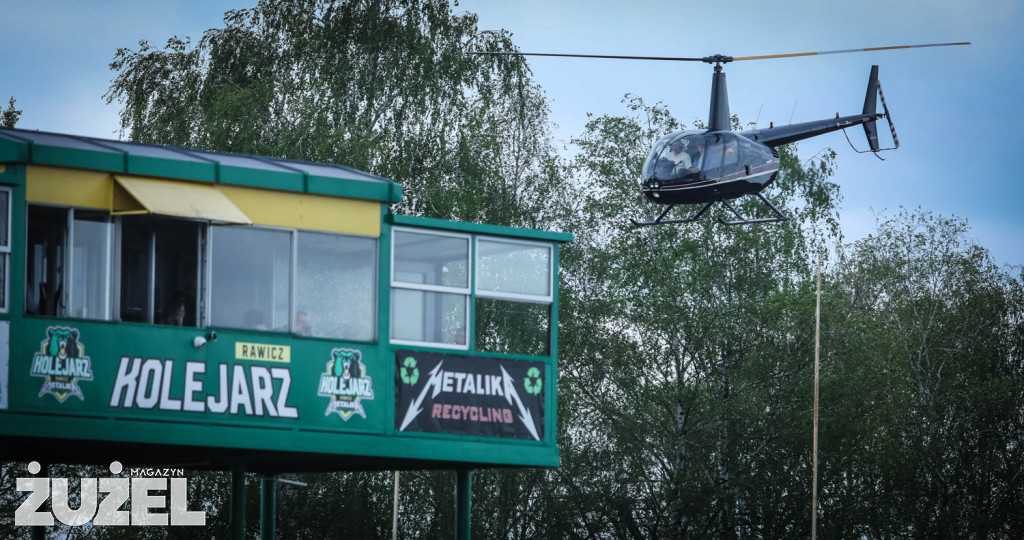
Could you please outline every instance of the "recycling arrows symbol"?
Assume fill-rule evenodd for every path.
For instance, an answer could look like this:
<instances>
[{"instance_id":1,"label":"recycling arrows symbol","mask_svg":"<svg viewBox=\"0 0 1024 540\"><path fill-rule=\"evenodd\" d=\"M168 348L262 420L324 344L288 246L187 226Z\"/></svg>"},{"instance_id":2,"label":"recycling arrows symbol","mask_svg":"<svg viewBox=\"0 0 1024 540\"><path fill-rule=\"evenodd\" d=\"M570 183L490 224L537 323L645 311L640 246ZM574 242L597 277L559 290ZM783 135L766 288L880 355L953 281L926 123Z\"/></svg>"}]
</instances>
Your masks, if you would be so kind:
<instances>
[{"instance_id":1,"label":"recycling arrows symbol","mask_svg":"<svg viewBox=\"0 0 1024 540\"><path fill-rule=\"evenodd\" d=\"M527 371L527 376L524 380L524 387L527 393L533 395L539 395L543 387L543 383L540 378L540 372L536 367L532 367Z\"/></svg>"},{"instance_id":2,"label":"recycling arrows symbol","mask_svg":"<svg viewBox=\"0 0 1024 540\"><path fill-rule=\"evenodd\" d=\"M402 381L406 384L415 385L419 378L419 372L415 358L410 356L405 358L403 365L400 370L400 376Z\"/></svg>"}]
</instances>

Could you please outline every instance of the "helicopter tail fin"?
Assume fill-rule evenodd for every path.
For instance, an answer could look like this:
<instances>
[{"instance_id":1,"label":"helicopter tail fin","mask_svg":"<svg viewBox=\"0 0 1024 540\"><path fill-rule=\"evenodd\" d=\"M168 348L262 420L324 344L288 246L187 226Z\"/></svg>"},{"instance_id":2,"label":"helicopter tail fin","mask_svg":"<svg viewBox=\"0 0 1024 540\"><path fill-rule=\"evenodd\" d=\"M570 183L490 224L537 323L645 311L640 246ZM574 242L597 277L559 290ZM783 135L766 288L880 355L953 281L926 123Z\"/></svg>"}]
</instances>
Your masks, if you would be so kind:
<instances>
[{"instance_id":1,"label":"helicopter tail fin","mask_svg":"<svg viewBox=\"0 0 1024 540\"><path fill-rule=\"evenodd\" d=\"M864 115L875 115L879 89L878 86L878 65L873 65L870 73L864 105L863 112ZM879 146L877 125L875 120L871 120L863 124L864 129L871 151L876 153L880 150Z\"/></svg>"}]
</instances>

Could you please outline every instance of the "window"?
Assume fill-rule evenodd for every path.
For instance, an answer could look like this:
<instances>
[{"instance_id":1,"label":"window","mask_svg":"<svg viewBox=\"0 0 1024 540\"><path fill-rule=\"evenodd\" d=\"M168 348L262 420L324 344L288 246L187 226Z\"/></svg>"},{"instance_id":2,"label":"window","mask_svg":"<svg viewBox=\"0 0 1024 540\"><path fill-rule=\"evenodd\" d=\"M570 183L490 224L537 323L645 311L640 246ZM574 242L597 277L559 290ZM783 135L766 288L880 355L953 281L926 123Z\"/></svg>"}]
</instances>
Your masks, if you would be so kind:
<instances>
[{"instance_id":1,"label":"window","mask_svg":"<svg viewBox=\"0 0 1024 540\"><path fill-rule=\"evenodd\" d=\"M154 216L124 216L121 223L121 320L180 326L198 326L199 270L201 236L203 229L202 223Z\"/></svg>"},{"instance_id":2,"label":"window","mask_svg":"<svg viewBox=\"0 0 1024 540\"><path fill-rule=\"evenodd\" d=\"M474 317L473 334L474 349L478 351L541 356L549 355L550 345L553 293L553 248L550 244L480 236L475 237L475 248L470 258L470 235L396 228L394 232L391 290L391 339L393 343L469 350L467 335L471 313ZM472 311L468 301L475 296Z\"/></svg>"},{"instance_id":3,"label":"window","mask_svg":"<svg viewBox=\"0 0 1024 540\"><path fill-rule=\"evenodd\" d=\"M72 317L107 320L111 318L110 269L113 226L106 212L72 209L72 241L68 315Z\"/></svg>"},{"instance_id":4,"label":"window","mask_svg":"<svg viewBox=\"0 0 1024 540\"><path fill-rule=\"evenodd\" d=\"M723 164L727 166L736 164L738 160L738 144L735 138L730 138L726 140L724 150L724 159Z\"/></svg>"},{"instance_id":5,"label":"window","mask_svg":"<svg viewBox=\"0 0 1024 540\"><path fill-rule=\"evenodd\" d=\"M372 342L376 335L376 308L377 240L372 238L312 232L252 227L212 226L210 298L212 324L226 327L294 333L300 335Z\"/></svg>"},{"instance_id":6,"label":"window","mask_svg":"<svg viewBox=\"0 0 1024 540\"><path fill-rule=\"evenodd\" d=\"M289 331L290 293L292 277L291 231L235 226L214 226L212 232L210 297L212 325L259 330Z\"/></svg>"},{"instance_id":7,"label":"window","mask_svg":"<svg viewBox=\"0 0 1024 540\"><path fill-rule=\"evenodd\" d=\"M9 310L8 299L8 289L10 266L11 240L10 235L11 205L11 190L8 188L0 188L0 312L6 312Z\"/></svg>"},{"instance_id":8,"label":"window","mask_svg":"<svg viewBox=\"0 0 1024 540\"><path fill-rule=\"evenodd\" d=\"M476 350L529 355L545 355L549 353L553 271L552 264L552 246L545 244L493 239L479 237L477 241L476 261L475 342Z\"/></svg>"},{"instance_id":9,"label":"window","mask_svg":"<svg viewBox=\"0 0 1024 540\"><path fill-rule=\"evenodd\" d=\"M719 135L705 135L706 143L706 153L704 157L703 170L707 171L721 167L723 163L723 158L724 146Z\"/></svg>"},{"instance_id":10,"label":"window","mask_svg":"<svg viewBox=\"0 0 1024 540\"><path fill-rule=\"evenodd\" d=\"M450 348L467 348L468 304L470 289L469 236L445 233L428 233L395 228L393 244L391 315L391 340L396 343L431 345Z\"/></svg>"},{"instance_id":11,"label":"window","mask_svg":"<svg viewBox=\"0 0 1024 540\"><path fill-rule=\"evenodd\" d=\"M84 209L29 205L28 217L25 310L27 314L195 327L212 325L244 329L292 332L299 335L373 342L377 331L377 238L250 226L209 225L205 222L157 215L124 215L112 219L108 212ZM6 308L6 289L10 252L9 229L10 190L0 190L0 309ZM468 255L464 255L460 269L462 288L468 291ZM466 300L462 301L462 316L465 320Z\"/></svg>"},{"instance_id":12,"label":"window","mask_svg":"<svg viewBox=\"0 0 1024 540\"><path fill-rule=\"evenodd\" d=\"M292 329L295 334L365 341L374 341L376 329L376 305L377 245L376 239L299 231L297 249L297 275L296 308Z\"/></svg>"},{"instance_id":13,"label":"window","mask_svg":"<svg viewBox=\"0 0 1024 540\"><path fill-rule=\"evenodd\" d=\"M29 207L28 223L27 262L25 311L31 314L107 320L111 318L111 297L110 278L113 226L107 213L98 211L49 207L33 205Z\"/></svg>"}]
</instances>

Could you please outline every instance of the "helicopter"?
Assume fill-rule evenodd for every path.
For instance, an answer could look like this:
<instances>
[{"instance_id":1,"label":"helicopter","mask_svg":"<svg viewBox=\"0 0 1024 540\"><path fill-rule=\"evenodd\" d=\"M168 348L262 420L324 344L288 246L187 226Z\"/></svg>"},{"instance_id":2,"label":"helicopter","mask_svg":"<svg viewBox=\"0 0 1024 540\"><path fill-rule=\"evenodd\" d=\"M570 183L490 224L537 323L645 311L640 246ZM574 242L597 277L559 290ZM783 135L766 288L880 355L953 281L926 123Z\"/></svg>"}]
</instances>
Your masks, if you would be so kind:
<instances>
[{"instance_id":1,"label":"helicopter","mask_svg":"<svg viewBox=\"0 0 1024 540\"><path fill-rule=\"evenodd\" d=\"M629 220L636 226L690 223L700 220L715 203L721 202L737 219L733 220L717 219L723 225L738 225L781 222L790 220L761 193L778 177L780 166L779 146L858 125L863 126L868 145L868 151L877 156L879 152L898 149L899 141L878 78L878 65L871 66L862 113L794 124L737 132L731 131L726 76L721 66L730 62L885 50L965 45L971 42L956 42L739 57L718 54L702 57L626 56L547 53L500 52L474 52L478 54L702 62L714 65L708 126L707 130L676 131L658 139L641 168L640 189L649 201L668 206L654 219L647 221ZM749 195L755 196L771 210L772 217L754 219L743 216L730 201ZM699 210L688 218L665 219L676 205L704 204ZM894 146L881 148L879 142L877 120L887 120ZM879 98L884 112L876 111Z\"/></svg>"}]
</instances>

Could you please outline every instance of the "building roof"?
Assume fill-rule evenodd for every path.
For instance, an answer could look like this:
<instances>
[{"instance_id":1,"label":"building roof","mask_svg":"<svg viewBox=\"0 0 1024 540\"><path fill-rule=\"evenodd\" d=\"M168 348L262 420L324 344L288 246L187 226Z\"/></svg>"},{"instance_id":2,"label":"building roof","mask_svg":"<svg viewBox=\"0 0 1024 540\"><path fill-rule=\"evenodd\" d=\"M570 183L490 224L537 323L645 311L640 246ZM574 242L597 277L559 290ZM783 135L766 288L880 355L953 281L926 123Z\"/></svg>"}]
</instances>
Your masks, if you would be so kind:
<instances>
[{"instance_id":1,"label":"building roof","mask_svg":"<svg viewBox=\"0 0 1024 540\"><path fill-rule=\"evenodd\" d=\"M66 167L136 175L216 183L390 202L400 202L402 195L401 186L392 180L338 165L149 144L19 129L0 128L0 163L20 163Z\"/></svg>"}]
</instances>

